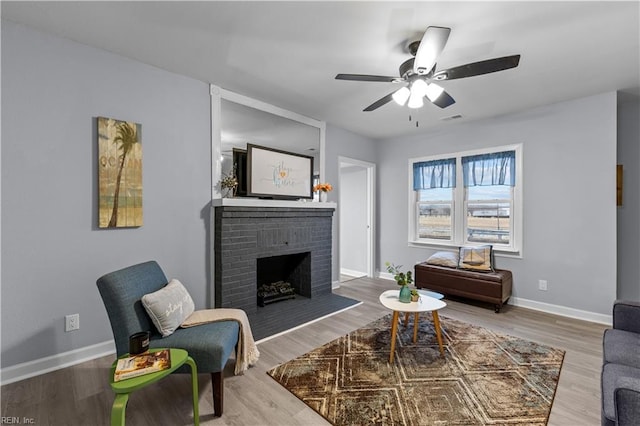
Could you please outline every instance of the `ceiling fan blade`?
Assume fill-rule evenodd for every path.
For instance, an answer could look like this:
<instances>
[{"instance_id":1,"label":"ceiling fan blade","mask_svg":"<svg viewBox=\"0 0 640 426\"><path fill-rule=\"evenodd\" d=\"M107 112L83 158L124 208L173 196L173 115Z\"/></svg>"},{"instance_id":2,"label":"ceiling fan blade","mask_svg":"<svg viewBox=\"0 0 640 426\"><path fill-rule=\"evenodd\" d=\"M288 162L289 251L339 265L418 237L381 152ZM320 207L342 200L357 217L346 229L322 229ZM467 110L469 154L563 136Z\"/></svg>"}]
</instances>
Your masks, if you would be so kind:
<instances>
[{"instance_id":1,"label":"ceiling fan blade","mask_svg":"<svg viewBox=\"0 0 640 426\"><path fill-rule=\"evenodd\" d=\"M468 64L439 71L433 75L433 79L438 80L449 80L469 77L486 74L509 69L517 67L520 59L520 55L513 55L511 56L501 57Z\"/></svg>"},{"instance_id":2,"label":"ceiling fan blade","mask_svg":"<svg viewBox=\"0 0 640 426\"><path fill-rule=\"evenodd\" d=\"M435 65L437 60L446 44L451 30L451 28L431 26L426 29L415 56L414 69L413 67L414 73L423 75L429 73Z\"/></svg>"},{"instance_id":3,"label":"ceiling fan blade","mask_svg":"<svg viewBox=\"0 0 640 426\"><path fill-rule=\"evenodd\" d=\"M392 100L393 99L392 97L395 92L395 91L391 93L376 101L367 107L362 111L367 112L369 112L374 110L386 104Z\"/></svg>"},{"instance_id":4,"label":"ceiling fan blade","mask_svg":"<svg viewBox=\"0 0 640 426\"><path fill-rule=\"evenodd\" d=\"M455 103L455 100L445 91L443 91L435 100L431 101L433 104L443 109L448 107Z\"/></svg>"},{"instance_id":5,"label":"ceiling fan blade","mask_svg":"<svg viewBox=\"0 0 640 426\"><path fill-rule=\"evenodd\" d=\"M384 76L371 75L353 74L337 74L335 79L340 80L360 81L375 82L396 82L400 80L396 77Z\"/></svg>"}]
</instances>

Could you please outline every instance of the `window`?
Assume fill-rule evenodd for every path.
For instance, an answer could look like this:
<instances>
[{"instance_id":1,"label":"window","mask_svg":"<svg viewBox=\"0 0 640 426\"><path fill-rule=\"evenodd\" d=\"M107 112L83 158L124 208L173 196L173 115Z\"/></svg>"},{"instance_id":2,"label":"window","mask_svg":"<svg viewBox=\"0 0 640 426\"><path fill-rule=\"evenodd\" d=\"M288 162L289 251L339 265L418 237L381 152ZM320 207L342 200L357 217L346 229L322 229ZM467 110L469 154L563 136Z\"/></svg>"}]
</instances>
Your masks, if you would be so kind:
<instances>
[{"instance_id":1,"label":"window","mask_svg":"<svg viewBox=\"0 0 640 426\"><path fill-rule=\"evenodd\" d=\"M521 184L517 176L521 176L521 145L488 150L459 153L438 157L411 159L409 164L412 183L410 194L412 216L410 222L410 242L440 245L492 244L497 251L520 252L521 218Z\"/></svg>"}]
</instances>

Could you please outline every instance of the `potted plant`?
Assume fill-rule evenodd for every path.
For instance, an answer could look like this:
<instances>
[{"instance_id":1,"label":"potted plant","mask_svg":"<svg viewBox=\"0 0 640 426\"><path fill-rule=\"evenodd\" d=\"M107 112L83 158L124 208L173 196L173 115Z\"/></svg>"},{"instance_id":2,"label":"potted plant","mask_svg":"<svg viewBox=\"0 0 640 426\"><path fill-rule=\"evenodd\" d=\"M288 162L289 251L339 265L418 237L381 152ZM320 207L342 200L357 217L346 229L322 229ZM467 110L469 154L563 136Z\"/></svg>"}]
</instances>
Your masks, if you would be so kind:
<instances>
[{"instance_id":1,"label":"potted plant","mask_svg":"<svg viewBox=\"0 0 640 426\"><path fill-rule=\"evenodd\" d=\"M417 289L412 289L410 290L411 298L411 302L416 302L419 300L419 296L420 297L418 292Z\"/></svg>"},{"instance_id":2,"label":"potted plant","mask_svg":"<svg viewBox=\"0 0 640 426\"><path fill-rule=\"evenodd\" d=\"M395 280L401 287L399 295L399 301L402 302L407 303L411 301L411 292L407 285L413 283L412 272L410 269L405 272L401 272L402 265L397 266L394 264L386 261L385 265L389 273L393 274Z\"/></svg>"}]
</instances>

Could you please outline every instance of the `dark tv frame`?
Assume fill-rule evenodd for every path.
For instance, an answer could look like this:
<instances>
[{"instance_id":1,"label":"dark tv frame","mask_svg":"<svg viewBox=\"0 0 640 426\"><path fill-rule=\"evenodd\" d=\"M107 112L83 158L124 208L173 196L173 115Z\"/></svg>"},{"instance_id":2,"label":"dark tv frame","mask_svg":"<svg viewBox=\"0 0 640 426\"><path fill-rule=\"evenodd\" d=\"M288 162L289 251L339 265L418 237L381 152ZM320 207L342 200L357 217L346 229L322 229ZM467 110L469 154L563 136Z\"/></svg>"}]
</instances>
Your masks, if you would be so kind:
<instances>
[{"instance_id":1,"label":"dark tv frame","mask_svg":"<svg viewBox=\"0 0 640 426\"><path fill-rule=\"evenodd\" d=\"M232 148L232 158L233 164L236 168L235 174L238 184L236 191L236 196L243 197L247 197L247 150L236 148Z\"/></svg>"},{"instance_id":2,"label":"dark tv frame","mask_svg":"<svg viewBox=\"0 0 640 426\"><path fill-rule=\"evenodd\" d=\"M246 177L247 187L247 196L262 198L286 200L313 199L313 176L314 172L313 165L314 157L290 152L248 143L247 148ZM258 168L259 165L255 163L254 149L256 151L260 150L275 154L274 156L283 160L296 161L301 161L307 163L309 176L308 180L309 184L308 190L303 193L279 194L259 192L254 192L255 188L252 188L252 177L259 173Z\"/></svg>"}]
</instances>

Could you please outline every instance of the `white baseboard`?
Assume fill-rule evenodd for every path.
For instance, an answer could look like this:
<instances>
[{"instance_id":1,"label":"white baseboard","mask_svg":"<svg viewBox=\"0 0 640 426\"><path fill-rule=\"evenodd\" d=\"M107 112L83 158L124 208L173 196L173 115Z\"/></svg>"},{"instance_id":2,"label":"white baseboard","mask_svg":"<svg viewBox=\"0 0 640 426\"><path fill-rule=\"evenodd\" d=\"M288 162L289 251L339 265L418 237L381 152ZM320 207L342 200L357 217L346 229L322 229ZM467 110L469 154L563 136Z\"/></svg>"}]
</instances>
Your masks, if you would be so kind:
<instances>
[{"instance_id":1,"label":"white baseboard","mask_svg":"<svg viewBox=\"0 0 640 426\"><path fill-rule=\"evenodd\" d=\"M382 279L394 281L394 277L392 274L385 272L380 272L382 271L378 272L378 277Z\"/></svg>"},{"instance_id":2,"label":"white baseboard","mask_svg":"<svg viewBox=\"0 0 640 426\"><path fill-rule=\"evenodd\" d=\"M601 314L552 304L526 299L514 297L511 297L507 303L511 305L549 313L581 320L604 324L611 326L612 324L612 315Z\"/></svg>"},{"instance_id":3,"label":"white baseboard","mask_svg":"<svg viewBox=\"0 0 640 426\"><path fill-rule=\"evenodd\" d=\"M349 276L354 277L363 277L369 275L365 272L357 271L349 269L343 268L340 269L340 274Z\"/></svg>"},{"instance_id":4,"label":"white baseboard","mask_svg":"<svg viewBox=\"0 0 640 426\"><path fill-rule=\"evenodd\" d=\"M508 301L507 304L539 311L552 314L592 322L599 323L611 326L612 324L612 315L606 315L583 310L576 309L527 299L515 297L511 297ZM378 277L382 279L393 280L393 277L390 273L380 272Z\"/></svg>"},{"instance_id":5,"label":"white baseboard","mask_svg":"<svg viewBox=\"0 0 640 426\"><path fill-rule=\"evenodd\" d=\"M97 358L111 354L116 354L115 341L111 340L66 352L19 364L7 367L0 370L0 384L4 385L71 366Z\"/></svg>"}]
</instances>

